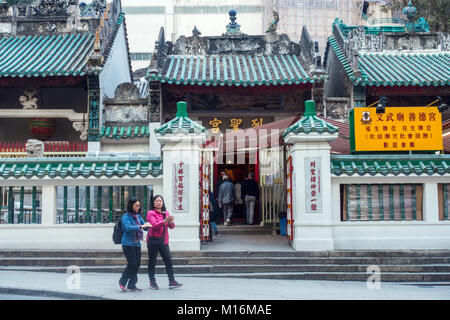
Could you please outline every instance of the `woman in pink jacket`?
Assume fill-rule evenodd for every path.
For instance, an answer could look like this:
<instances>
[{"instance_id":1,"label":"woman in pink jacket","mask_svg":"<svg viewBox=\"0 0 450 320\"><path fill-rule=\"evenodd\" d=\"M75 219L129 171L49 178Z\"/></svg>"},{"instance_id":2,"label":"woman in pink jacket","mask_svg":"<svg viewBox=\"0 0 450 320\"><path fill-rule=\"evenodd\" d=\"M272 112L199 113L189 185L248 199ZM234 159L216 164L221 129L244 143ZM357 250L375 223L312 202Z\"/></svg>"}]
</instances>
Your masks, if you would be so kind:
<instances>
[{"instance_id":1,"label":"woman in pink jacket","mask_svg":"<svg viewBox=\"0 0 450 320\"><path fill-rule=\"evenodd\" d=\"M156 282L155 275L155 270L157 254L159 252L165 264L167 273L169 280L169 289L173 289L181 287L183 285L175 280L170 249L168 244L169 242L168 228L173 229L175 226L174 222L174 217L169 214L166 210L162 196L156 194L151 203L151 208L147 214L147 220L152 226L147 235L148 259L148 271L150 282L150 288L157 291L159 288Z\"/></svg>"}]
</instances>

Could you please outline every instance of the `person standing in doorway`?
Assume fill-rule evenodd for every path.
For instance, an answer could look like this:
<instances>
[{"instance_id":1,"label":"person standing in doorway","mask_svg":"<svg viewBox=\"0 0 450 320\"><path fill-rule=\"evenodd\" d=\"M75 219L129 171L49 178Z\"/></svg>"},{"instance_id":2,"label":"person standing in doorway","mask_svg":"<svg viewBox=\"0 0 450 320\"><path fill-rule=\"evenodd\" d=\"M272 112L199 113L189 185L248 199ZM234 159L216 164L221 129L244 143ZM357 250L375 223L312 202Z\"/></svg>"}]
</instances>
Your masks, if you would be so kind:
<instances>
[{"instance_id":1,"label":"person standing in doorway","mask_svg":"<svg viewBox=\"0 0 450 320\"><path fill-rule=\"evenodd\" d=\"M135 286L138 280L137 275L141 261L141 240L143 240L143 231L146 231L153 226L149 222L145 223L140 214L141 208L140 201L134 198L133 198L128 201L127 208L127 212L122 216L121 221L123 234L122 237L122 249L127 261L127 265L119 281L119 286L122 292L130 291L133 292L143 291Z\"/></svg>"},{"instance_id":2,"label":"person standing in doorway","mask_svg":"<svg viewBox=\"0 0 450 320\"><path fill-rule=\"evenodd\" d=\"M155 277L155 271L157 255L159 252L165 264L166 270L169 280L169 289L173 289L182 287L182 284L176 281L174 275L173 266L169 244L169 239L168 228L173 229L175 226L174 221L174 217L170 215L165 206L162 196L156 195L152 200L150 209L147 214L147 221L152 225L152 229L148 232L147 237L148 259L148 272L150 283L150 288L154 290L159 290Z\"/></svg>"},{"instance_id":3,"label":"person standing in doorway","mask_svg":"<svg viewBox=\"0 0 450 320\"><path fill-rule=\"evenodd\" d=\"M211 191L209 191L209 207L210 217L209 215L211 227L217 237L219 233L217 226L218 220L220 220L220 209L216 199Z\"/></svg>"},{"instance_id":4,"label":"person standing in doorway","mask_svg":"<svg viewBox=\"0 0 450 320\"><path fill-rule=\"evenodd\" d=\"M226 176L226 172L225 171L221 171L217 183L215 190L215 194L218 198L218 194L219 190L221 184L225 181L224 178Z\"/></svg>"},{"instance_id":5,"label":"person standing in doorway","mask_svg":"<svg viewBox=\"0 0 450 320\"><path fill-rule=\"evenodd\" d=\"M254 222L254 215L256 200L258 200L259 196L259 188L258 184L254 179L254 174L249 172L248 177L248 178L245 184L244 184L242 192L244 196L245 203L246 209L246 223L252 225Z\"/></svg>"},{"instance_id":6,"label":"person standing in doorway","mask_svg":"<svg viewBox=\"0 0 450 320\"><path fill-rule=\"evenodd\" d=\"M230 225L231 220L233 213L234 202L236 199L236 194L234 185L231 180L228 176L224 176L224 182L220 185L219 189L219 193L218 200L219 206L222 210L224 215L224 225L226 226Z\"/></svg>"}]
</instances>

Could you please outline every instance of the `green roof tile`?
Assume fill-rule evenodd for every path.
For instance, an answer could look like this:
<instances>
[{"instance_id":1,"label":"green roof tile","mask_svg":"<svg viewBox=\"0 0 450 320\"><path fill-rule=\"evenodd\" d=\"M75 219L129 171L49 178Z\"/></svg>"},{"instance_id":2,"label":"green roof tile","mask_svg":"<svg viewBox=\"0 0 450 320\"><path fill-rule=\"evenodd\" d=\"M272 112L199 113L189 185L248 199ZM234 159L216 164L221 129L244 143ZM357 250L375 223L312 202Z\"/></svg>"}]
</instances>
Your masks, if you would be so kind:
<instances>
[{"instance_id":1,"label":"green roof tile","mask_svg":"<svg viewBox=\"0 0 450 320\"><path fill-rule=\"evenodd\" d=\"M316 116L315 103L312 99L305 102L305 112L303 116L299 121L292 125L283 132L282 137L284 140L288 134L292 133L297 134L302 133L306 134L315 133L323 134L324 133L333 134L338 132L339 128Z\"/></svg>"},{"instance_id":2,"label":"green roof tile","mask_svg":"<svg viewBox=\"0 0 450 320\"><path fill-rule=\"evenodd\" d=\"M0 77L18 77L73 76L86 74L88 71L87 67L88 57L93 53L95 37L92 34L82 33L72 34L44 35L0 37Z\"/></svg>"},{"instance_id":3,"label":"green roof tile","mask_svg":"<svg viewBox=\"0 0 450 320\"><path fill-rule=\"evenodd\" d=\"M381 175L385 176L391 174L396 176L401 174L408 175L431 175L435 174L440 175L450 174L450 155L359 155L343 156L331 155L331 173L337 176L348 175L346 176L361 175L359 176L369 175L373 176L377 175Z\"/></svg>"},{"instance_id":4,"label":"green roof tile","mask_svg":"<svg viewBox=\"0 0 450 320\"><path fill-rule=\"evenodd\" d=\"M149 131L149 125L143 126L110 126L102 127L100 131L100 139L128 139L143 138L147 138L150 136Z\"/></svg>"},{"instance_id":5,"label":"green roof tile","mask_svg":"<svg viewBox=\"0 0 450 320\"><path fill-rule=\"evenodd\" d=\"M181 101L177 103L177 112L176 117L159 128L155 129L155 133L162 135L170 134L175 133L201 133L206 132L206 128L196 123L188 117L187 110L187 102Z\"/></svg>"},{"instance_id":6,"label":"green roof tile","mask_svg":"<svg viewBox=\"0 0 450 320\"><path fill-rule=\"evenodd\" d=\"M147 80L155 80L163 83L176 84L189 84L221 86L241 86L298 84L310 81L323 80L323 78L311 80L296 56L292 55L201 55L169 55L167 59L165 68L157 74L147 74Z\"/></svg>"},{"instance_id":7,"label":"green roof tile","mask_svg":"<svg viewBox=\"0 0 450 320\"><path fill-rule=\"evenodd\" d=\"M439 86L450 85L450 51L420 52L359 52L358 64L358 68L361 72L361 77L356 79L347 58L333 36L329 36L328 40L330 45L350 80L356 85L381 86Z\"/></svg>"},{"instance_id":8,"label":"green roof tile","mask_svg":"<svg viewBox=\"0 0 450 320\"><path fill-rule=\"evenodd\" d=\"M76 178L81 176L86 178L93 177L117 177L127 176L134 177L138 176L143 177L153 176L156 177L162 175L162 163L161 159L147 156L134 156L101 157L71 158L44 158L4 159L0 159L0 179L17 178L65 178L67 177Z\"/></svg>"}]
</instances>

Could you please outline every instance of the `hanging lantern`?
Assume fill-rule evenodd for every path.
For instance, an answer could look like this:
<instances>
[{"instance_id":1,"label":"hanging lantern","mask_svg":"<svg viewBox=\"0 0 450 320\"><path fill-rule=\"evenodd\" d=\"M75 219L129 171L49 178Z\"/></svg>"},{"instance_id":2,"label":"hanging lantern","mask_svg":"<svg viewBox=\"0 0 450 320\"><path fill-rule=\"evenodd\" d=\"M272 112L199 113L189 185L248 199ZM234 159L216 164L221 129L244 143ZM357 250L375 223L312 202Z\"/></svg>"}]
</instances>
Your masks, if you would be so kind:
<instances>
[{"instance_id":1,"label":"hanging lantern","mask_svg":"<svg viewBox=\"0 0 450 320\"><path fill-rule=\"evenodd\" d=\"M32 134L36 139L41 140L46 140L51 137L54 133L55 127L55 120L50 118L34 118L29 120L29 129Z\"/></svg>"}]
</instances>

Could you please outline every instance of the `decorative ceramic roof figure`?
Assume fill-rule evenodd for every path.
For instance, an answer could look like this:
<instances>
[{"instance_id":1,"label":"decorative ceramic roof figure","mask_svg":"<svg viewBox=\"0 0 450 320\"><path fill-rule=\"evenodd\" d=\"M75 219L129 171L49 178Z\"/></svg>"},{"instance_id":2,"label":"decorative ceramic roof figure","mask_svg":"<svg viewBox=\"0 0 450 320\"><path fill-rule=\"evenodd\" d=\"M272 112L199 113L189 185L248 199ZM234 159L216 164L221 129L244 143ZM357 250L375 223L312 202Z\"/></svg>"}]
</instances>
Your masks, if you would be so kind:
<instances>
[{"instance_id":1,"label":"decorative ceramic roof figure","mask_svg":"<svg viewBox=\"0 0 450 320\"><path fill-rule=\"evenodd\" d=\"M266 33L272 32L276 32L277 26L278 21L279 23L279 16L278 12L274 11L273 10L273 15L274 19L270 24L267 30L266 29Z\"/></svg>"},{"instance_id":2,"label":"decorative ceramic roof figure","mask_svg":"<svg viewBox=\"0 0 450 320\"><path fill-rule=\"evenodd\" d=\"M236 21L235 23L237 11L236 13L236 11L232 9L229 12L231 22L226 26L227 34L232 35L236 35L240 34L240 26Z\"/></svg>"}]
</instances>

